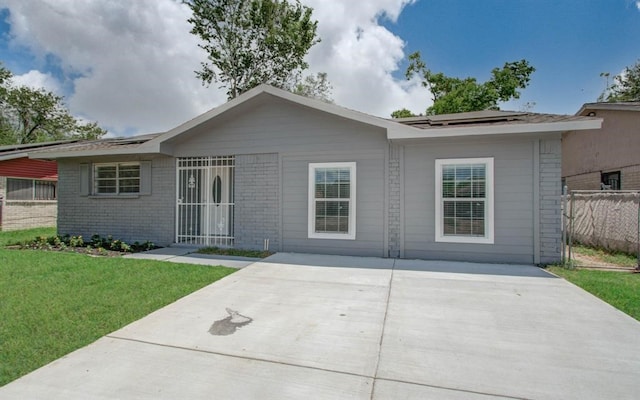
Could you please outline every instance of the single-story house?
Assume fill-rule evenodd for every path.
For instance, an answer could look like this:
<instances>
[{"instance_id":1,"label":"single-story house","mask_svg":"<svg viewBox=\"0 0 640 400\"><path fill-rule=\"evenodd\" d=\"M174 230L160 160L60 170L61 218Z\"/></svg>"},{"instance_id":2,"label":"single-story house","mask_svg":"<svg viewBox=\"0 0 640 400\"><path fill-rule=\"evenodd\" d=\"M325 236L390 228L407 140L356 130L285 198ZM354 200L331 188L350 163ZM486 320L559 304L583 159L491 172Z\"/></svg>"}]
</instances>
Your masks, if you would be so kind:
<instances>
[{"instance_id":1,"label":"single-story house","mask_svg":"<svg viewBox=\"0 0 640 400\"><path fill-rule=\"evenodd\" d=\"M596 118L496 111L488 111L392 120L380 118L262 85L163 134L82 144L31 155L37 158L58 160L59 174L58 198L59 202L58 229L60 234L110 235L129 241L150 240L160 245L182 244L330 254L515 263L548 263L560 259L561 134L568 130L597 129L602 121Z\"/></svg>"},{"instance_id":2,"label":"single-story house","mask_svg":"<svg viewBox=\"0 0 640 400\"><path fill-rule=\"evenodd\" d=\"M57 218L57 165L56 161L31 159L28 156L29 152L45 149L51 149L57 146L73 143L75 141L59 141L52 142L6 145L0 146L0 230L12 230L46 226L55 226Z\"/></svg>"},{"instance_id":3,"label":"single-story house","mask_svg":"<svg viewBox=\"0 0 640 400\"><path fill-rule=\"evenodd\" d=\"M574 131L564 132L562 140L562 175L564 184L571 190L640 190L640 157L638 153L640 146L640 102L622 102L618 103L588 103L583 105L576 115L597 117L603 120L602 129L592 129L580 132Z\"/></svg>"}]
</instances>

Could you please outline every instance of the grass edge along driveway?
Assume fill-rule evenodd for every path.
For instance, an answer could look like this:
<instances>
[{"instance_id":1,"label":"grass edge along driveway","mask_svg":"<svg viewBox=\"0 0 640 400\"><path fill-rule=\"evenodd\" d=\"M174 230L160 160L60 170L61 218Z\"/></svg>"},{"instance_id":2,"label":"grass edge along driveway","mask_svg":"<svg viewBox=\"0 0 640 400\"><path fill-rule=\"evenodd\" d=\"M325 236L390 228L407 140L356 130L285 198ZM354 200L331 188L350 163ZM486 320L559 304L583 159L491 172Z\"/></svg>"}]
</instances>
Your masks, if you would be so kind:
<instances>
[{"instance_id":1,"label":"grass edge along driveway","mask_svg":"<svg viewBox=\"0 0 640 400\"><path fill-rule=\"evenodd\" d=\"M168 263L159 261L93 257L71 253L5 249L4 245L19 239L29 239L41 234L50 235L50 230L35 230L18 232L0 232L0 361L0 387L44 365L92 342L162 307L235 271L231 268Z\"/></svg>"},{"instance_id":2,"label":"grass edge along driveway","mask_svg":"<svg viewBox=\"0 0 640 400\"><path fill-rule=\"evenodd\" d=\"M548 270L585 290L620 310L639 321L640 321L640 273L633 273L610 271L603 271L584 269L569 269L558 266L551 266Z\"/></svg>"}]
</instances>

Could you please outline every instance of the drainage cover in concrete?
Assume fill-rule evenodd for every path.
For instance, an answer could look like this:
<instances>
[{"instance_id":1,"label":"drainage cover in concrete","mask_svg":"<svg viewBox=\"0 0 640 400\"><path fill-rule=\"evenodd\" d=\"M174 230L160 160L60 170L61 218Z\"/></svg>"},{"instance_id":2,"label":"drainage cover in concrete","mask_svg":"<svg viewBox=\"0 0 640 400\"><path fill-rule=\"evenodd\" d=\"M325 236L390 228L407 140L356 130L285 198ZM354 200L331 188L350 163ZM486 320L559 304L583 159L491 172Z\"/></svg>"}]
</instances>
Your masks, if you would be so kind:
<instances>
[{"instance_id":1,"label":"drainage cover in concrete","mask_svg":"<svg viewBox=\"0 0 640 400\"><path fill-rule=\"evenodd\" d=\"M253 319L249 317L239 314L239 312L228 308L226 310L229 316L223 319L215 321L210 328L209 331L210 334L218 336L223 336L230 335L236 332L237 329L242 327L251 323Z\"/></svg>"}]
</instances>

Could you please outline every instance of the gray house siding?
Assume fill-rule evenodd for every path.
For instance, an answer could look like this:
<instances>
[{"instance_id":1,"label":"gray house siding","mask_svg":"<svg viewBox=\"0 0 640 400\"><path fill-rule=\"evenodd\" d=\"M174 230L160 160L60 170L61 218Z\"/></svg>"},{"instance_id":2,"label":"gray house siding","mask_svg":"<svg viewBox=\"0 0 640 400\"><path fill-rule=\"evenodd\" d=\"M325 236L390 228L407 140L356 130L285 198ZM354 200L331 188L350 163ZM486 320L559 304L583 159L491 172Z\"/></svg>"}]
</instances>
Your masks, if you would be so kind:
<instances>
[{"instance_id":1,"label":"gray house siding","mask_svg":"<svg viewBox=\"0 0 640 400\"><path fill-rule=\"evenodd\" d=\"M81 235L88 240L94 233L103 236L111 235L115 238L130 242L149 240L159 245L166 245L173 243L175 235L175 204L176 188L175 161L172 157L160 156L134 157L105 157L88 160L78 159L71 160L63 159L58 160L59 179L58 184L58 230L58 234ZM136 196L130 198L87 195L81 191L91 185L85 181L86 165L90 168L90 163L109 162L145 161L151 161L151 194Z\"/></svg>"},{"instance_id":2,"label":"gray house siding","mask_svg":"<svg viewBox=\"0 0 640 400\"><path fill-rule=\"evenodd\" d=\"M409 258L474 261L485 262L504 262L533 263L534 249L533 185L533 139L490 139L473 141L465 140L436 141L431 139L428 144L413 144L404 148L404 180L412 184L404 184L404 241L405 245L404 257ZM494 221L495 237L494 244L443 243L435 241L435 160L446 158L476 158L479 157L494 157L494 199L495 214Z\"/></svg>"},{"instance_id":3,"label":"gray house siding","mask_svg":"<svg viewBox=\"0 0 640 400\"><path fill-rule=\"evenodd\" d=\"M288 251L327 254L370 256L382 257L387 255L384 241L385 223L384 219L385 197L385 174L384 151L376 152L361 152L353 153L335 152L329 155L291 155L283 157L283 200L282 204L283 224L283 250ZM308 163L313 162L341 162L343 161L356 162L357 175L356 202L356 240L308 239Z\"/></svg>"},{"instance_id":4,"label":"gray house siding","mask_svg":"<svg viewBox=\"0 0 640 400\"><path fill-rule=\"evenodd\" d=\"M235 208L235 224L236 247L261 249L265 238L270 238L270 250L281 251L380 256L386 255L385 239L385 184L387 140L383 129L323 113L273 97L271 101L253 107L250 112L235 110L217 120L215 124L204 124L178 138L164 149L177 157L236 155ZM308 239L308 164L320 162L356 162L357 173L356 240Z\"/></svg>"}]
</instances>

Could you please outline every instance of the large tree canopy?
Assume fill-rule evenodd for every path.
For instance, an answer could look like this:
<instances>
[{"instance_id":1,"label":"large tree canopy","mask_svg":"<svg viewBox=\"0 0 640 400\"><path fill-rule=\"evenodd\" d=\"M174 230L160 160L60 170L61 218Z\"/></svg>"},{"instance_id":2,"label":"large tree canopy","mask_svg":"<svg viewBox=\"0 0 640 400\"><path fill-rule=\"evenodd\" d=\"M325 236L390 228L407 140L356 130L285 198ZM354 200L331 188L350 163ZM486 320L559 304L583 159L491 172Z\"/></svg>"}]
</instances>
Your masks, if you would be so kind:
<instances>
[{"instance_id":1,"label":"large tree canopy","mask_svg":"<svg viewBox=\"0 0 640 400\"><path fill-rule=\"evenodd\" d=\"M0 65L0 144L19 144L50 141L73 138L83 138L92 139L102 137L106 132L95 123L83 123L72 116L64 105L62 97L56 95L43 89L33 89L29 87L12 84L12 75L10 71Z\"/></svg>"},{"instance_id":2,"label":"large tree canopy","mask_svg":"<svg viewBox=\"0 0 640 400\"><path fill-rule=\"evenodd\" d=\"M598 101L617 102L636 102L640 101L640 59L632 66L626 67L622 73L613 77L613 84L607 87L603 93L599 96ZM608 72L600 75L603 76L609 76Z\"/></svg>"},{"instance_id":3,"label":"large tree canopy","mask_svg":"<svg viewBox=\"0 0 640 400\"><path fill-rule=\"evenodd\" d=\"M260 84L265 83L288 89L293 87L301 72L309 66L303 59L311 47L319 41L316 35L317 21L311 20L312 8L301 5L299 1L292 3L282 0L184 0L194 13L188 20L192 25L191 33L198 36L203 42L198 46L206 51L208 62L202 63L202 69L195 74L205 85L215 81L227 89L228 98L231 99Z\"/></svg>"},{"instance_id":4,"label":"large tree canopy","mask_svg":"<svg viewBox=\"0 0 640 400\"><path fill-rule=\"evenodd\" d=\"M498 102L520 98L519 89L523 89L528 86L531 74L536 70L525 60L505 63L502 68L494 68L491 72L491 78L483 83L478 83L476 79L472 77L463 78L449 77L440 72L436 74L429 69L421 58L419 51L409 55L409 65L406 72L406 78L411 79L417 74L422 81L422 85L430 90L432 94L433 105L426 110L427 115L455 113L491 109L495 110L499 109ZM406 109L395 111L391 116L409 116Z\"/></svg>"}]
</instances>

